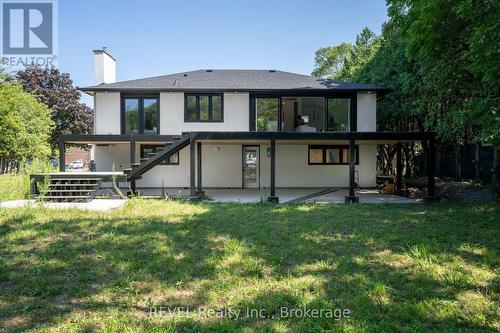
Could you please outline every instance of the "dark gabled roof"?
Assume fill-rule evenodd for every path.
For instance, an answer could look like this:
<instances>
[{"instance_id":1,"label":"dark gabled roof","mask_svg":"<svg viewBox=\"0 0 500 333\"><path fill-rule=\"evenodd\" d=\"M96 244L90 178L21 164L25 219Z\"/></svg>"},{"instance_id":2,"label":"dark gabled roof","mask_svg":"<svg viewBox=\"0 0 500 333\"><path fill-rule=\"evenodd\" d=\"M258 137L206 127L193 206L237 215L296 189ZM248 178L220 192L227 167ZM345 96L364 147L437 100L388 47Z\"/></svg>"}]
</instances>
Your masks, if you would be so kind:
<instances>
[{"instance_id":1,"label":"dark gabled roof","mask_svg":"<svg viewBox=\"0 0 500 333\"><path fill-rule=\"evenodd\" d=\"M222 91L262 91L285 90L316 90L363 91L387 91L387 89L370 85L318 78L310 76L275 70L196 70L187 72L118 82L109 84L103 84L82 88L80 89L84 91L206 91L215 90Z\"/></svg>"}]
</instances>

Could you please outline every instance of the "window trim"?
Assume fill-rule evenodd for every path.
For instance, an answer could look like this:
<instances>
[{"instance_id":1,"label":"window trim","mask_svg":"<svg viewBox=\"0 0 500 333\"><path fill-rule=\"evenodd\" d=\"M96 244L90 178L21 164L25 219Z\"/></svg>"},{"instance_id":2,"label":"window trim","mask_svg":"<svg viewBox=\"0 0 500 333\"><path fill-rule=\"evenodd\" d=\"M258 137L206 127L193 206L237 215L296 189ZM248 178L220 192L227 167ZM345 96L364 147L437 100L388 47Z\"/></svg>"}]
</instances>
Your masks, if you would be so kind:
<instances>
[{"instance_id":1,"label":"window trim","mask_svg":"<svg viewBox=\"0 0 500 333\"><path fill-rule=\"evenodd\" d=\"M157 99L158 108L156 112L157 124L157 129L156 133L146 133L146 135L160 135L160 96L157 94L121 94L121 109L120 116L121 134L128 135L140 134L144 134L144 99ZM139 133L126 133L125 104L125 99L139 99Z\"/></svg>"},{"instance_id":2,"label":"window trim","mask_svg":"<svg viewBox=\"0 0 500 333\"><path fill-rule=\"evenodd\" d=\"M349 162L343 162L343 150L349 151L349 145L308 145L308 165L349 165ZM339 163L326 163L326 149L339 149ZM322 149L322 163L312 163L310 160L310 149ZM355 145L355 153L356 161L355 165L359 165L359 145Z\"/></svg>"},{"instance_id":3,"label":"window trim","mask_svg":"<svg viewBox=\"0 0 500 333\"><path fill-rule=\"evenodd\" d=\"M224 93L184 93L184 123L224 123ZM212 120L213 113L212 106L212 96L219 96L221 99L221 120ZM209 120L200 120L200 108L199 97L202 96L209 96L208 105L208 114ZM196 96L196 119L190 121L188 111L187 100L188 96Z\"/></svg>"},{"instance_id":4,"label":"window trim","mask_svg":"<svg viewBox=\"0 0 500 333\"><path fill-rule=\"evenodd\" d=\"M160 144L140 144L139 153L139 157L141 158L145 158L144 154L143 153L145 148L154 148L156 154L156 149L160 147L164 147L164 145ZM161 165L179 165L180 163L180 159L179 152L176 152L177 156L178 154L177 163L173 163L169 161L171 160L166 160L158 164ZM174 155L170 156L171 157Z\"/></svg>"}]
</instances>

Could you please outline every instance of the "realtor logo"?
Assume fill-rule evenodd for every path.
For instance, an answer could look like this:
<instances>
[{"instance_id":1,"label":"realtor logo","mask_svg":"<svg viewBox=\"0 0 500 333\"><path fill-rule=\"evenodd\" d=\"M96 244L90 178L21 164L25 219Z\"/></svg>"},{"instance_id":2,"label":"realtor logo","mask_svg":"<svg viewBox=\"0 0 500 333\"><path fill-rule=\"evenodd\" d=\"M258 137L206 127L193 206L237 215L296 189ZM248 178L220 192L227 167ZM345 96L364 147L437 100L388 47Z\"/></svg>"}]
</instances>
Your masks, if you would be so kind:
<instances>
[{"instance_id":1,"label":"realtor logo","mask_svg":"<svg viewBox=\"0 0 500 333\"><path fill-rule=\"evenodd\" d=\"M29 1L19 0L0 0L1 4L2 33L1 37L2 53L1 64L13 67L21 65L37 64L43 66L54 65L55 56L56 52L57 24L56 0L33 0ZM33 57L26 57L31 54Z\"/></svg>"}]
</instances>

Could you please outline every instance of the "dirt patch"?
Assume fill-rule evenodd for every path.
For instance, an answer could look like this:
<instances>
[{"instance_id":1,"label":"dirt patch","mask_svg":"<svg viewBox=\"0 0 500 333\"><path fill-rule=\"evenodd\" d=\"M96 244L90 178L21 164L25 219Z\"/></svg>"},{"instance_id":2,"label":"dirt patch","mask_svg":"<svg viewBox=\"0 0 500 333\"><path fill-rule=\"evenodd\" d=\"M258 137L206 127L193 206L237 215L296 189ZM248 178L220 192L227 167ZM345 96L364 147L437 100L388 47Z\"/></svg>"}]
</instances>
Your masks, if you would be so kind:
<instances>
[{"instance_id":1,"label":"dirt patch","mask_svg":"<svg viewBox=\"0 0 500 333\"><path fill-rule=\"evenodd\" d=\"M468 204L471 203L490 203L496 201L496 195L491 189L487 188L480 184L475 183L463 182L447 182L438 184L436 187L436 193L441 199L445 199L460 203Z\"/></svg>"}]
</instances>

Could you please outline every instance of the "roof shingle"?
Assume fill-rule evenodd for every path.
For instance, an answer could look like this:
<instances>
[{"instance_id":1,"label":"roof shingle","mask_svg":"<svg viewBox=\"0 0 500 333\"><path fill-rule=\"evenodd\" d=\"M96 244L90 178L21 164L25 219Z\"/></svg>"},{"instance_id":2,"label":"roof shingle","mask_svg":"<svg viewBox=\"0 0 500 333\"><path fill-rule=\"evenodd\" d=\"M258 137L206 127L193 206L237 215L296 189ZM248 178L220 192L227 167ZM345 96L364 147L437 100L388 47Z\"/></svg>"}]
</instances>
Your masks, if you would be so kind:
<instances>
[{"instance_id":1,"label":"roof shingle","mask_svg":"<svg viewBox=\"0 0 500 333\"><path fill-rule=\"evenodd\" d=\"M124 91L152 91L156 90L161 91L198 91L209 90L232 91L255 91L278 90L364 90L384 91L388 89L370 85L318 78L310 76L275 70L196 70L191 71L167 75L124 81L108 84L103 84L82 88L83 91L105 91L109 90Z\"/></svg>"}]
</instances>

